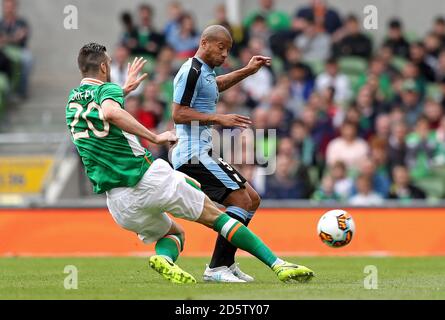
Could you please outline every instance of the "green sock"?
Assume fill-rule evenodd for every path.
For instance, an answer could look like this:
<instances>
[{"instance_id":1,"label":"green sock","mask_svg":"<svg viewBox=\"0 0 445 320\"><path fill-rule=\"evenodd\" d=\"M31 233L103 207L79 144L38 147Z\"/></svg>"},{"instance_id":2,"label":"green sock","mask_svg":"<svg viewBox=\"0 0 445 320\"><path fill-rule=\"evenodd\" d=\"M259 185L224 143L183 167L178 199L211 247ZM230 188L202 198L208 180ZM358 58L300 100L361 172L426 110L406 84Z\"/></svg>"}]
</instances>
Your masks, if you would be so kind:
<instances>
[{"instance_id":1,"label":"green sock","mask_svg":"<svg viewBox=\"0 0 445 320\"><path fill-rule=\"evenodd\" d=\"M173 262L175 262L183 248L183 242L179 234L171 234L165 236L157 241L155 246L155 250L157 255L161 255L167 258Z\"/></svg>"},{"instance_id":2,"label":"green sock","mask_svg":"<svg viewBox=\"0 0 445 320\"><path fill-rule=\"evenodd\" d=\"M221 214L215 222L213 229L219 233L235 246L250 253L270 267L277 261L277 256L262 242L263 241L241 223L235 219L232 218L226 214Z\"/></svg>"}]
</instances>

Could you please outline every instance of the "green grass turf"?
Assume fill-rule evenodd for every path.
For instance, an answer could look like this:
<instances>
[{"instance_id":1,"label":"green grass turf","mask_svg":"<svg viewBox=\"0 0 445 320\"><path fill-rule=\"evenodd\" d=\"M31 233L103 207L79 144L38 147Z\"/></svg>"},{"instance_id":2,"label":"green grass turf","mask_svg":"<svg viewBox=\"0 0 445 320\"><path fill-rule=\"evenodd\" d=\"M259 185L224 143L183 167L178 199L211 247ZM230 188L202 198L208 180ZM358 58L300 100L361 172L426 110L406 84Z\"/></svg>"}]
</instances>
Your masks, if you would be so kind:
<instances>
[{"instance_id":1,"label":"green grass turf","mask_svg":"<svg viewBox=\"0 0 445 320\"><path fill-rule=\"evenodd\" d=\"M180 258L178 264L197 277L198 285L176 285L168 282L148 267L148 258L0 258L0 299L445 299L445 257L417 258L370 258L342 257L288 258L288 260L303 264L311 268L316 272L316 276L310 284L284 284L279 282L271 271L254 258L238 258L243 270L255 277L256 281L250 284L226 284L204 283L200 280L207 258ZM378 290L364 290L364 269L366 265L375 265L378 269ZM66 265L75 265L78 270L78 290L65 290L63 284L66 276L63 272Z\"/></svg>"}]
</instances>

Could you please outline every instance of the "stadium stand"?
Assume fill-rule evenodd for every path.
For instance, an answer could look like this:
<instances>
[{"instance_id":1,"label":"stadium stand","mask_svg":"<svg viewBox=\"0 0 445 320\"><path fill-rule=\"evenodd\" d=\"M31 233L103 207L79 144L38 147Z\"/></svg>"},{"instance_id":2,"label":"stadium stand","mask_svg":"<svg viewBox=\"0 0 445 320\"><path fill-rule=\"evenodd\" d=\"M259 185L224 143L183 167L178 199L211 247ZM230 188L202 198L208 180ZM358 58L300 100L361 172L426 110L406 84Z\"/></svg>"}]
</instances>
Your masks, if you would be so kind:
<instances>
[{"instance_id":1,"label":"stadium stand","mask_svg":"<svg viewBox=\"0 0 445 320\"><path fill-rule=\"evenodd\" d=\"M442 199L445 195L445 167L443 143L445 139L445 24L441 18L431 20L429 29L424 35L418 30L412 32L409 20L401 16L393 17L387 16L377 34L363 28L359 22L362 12L336 7L334 2L313 1L298 1L291 11L282 9L276 1L257 2L255 12L247 10L242 27L229 24L224 6L206 4L204 11L213 6L213 16L191 13L191 7L179 1L163 5L163 14L168 10L168 18L158 16L160 5L149 2L142 5L133 0L132 5L121 4L115 17L116 25L111 28L116 41L107 41L108 50L114 57L113 82L124 83L122 66L136 55L143 55L149 59L146 70L151 75L139 91L127 98L127 109L151 130L160 131L173 128L171 117L172 81L177 70L184 60L193 55L197 45L197 36L207 23L216 21L226 26L231 32L235 41L231 56L217 73L225 73L242 66L254 54L273 55L273 65L221 95L218 105L218 112L242 113L252 116L254 128L275 129L278 137L253 141L257 150L262 150L265 158L271 149L277 148L277 170L274 175L262 177L263 167L259 165L238 165L239 169L264 198L312 199L319 202L334 201L348 202L359 195L385 199L414 198ZM344 162L328 162L327 153L338 138L345 123L357 132L357 137L365 146L365 157L372 161L367 169ZM61 119L63 110L56 111L55 103L63 102L65 92L53 88L52 99L37 97L26 113L36 107L46 109L51 119ZM15 116L8 120L11 132L17 132L29 125L30 116L19 110ZM0 74L0 109L4 108L9 85L17 86L19 81ZM13 68L20 68L20 54L6 46L2 51L13 63ZM144 143L157 157L168 158L168 149ZM357 50L358 43L372 46L365 55ZM74 192L75 196L90 195L88 182L84 181L85 191ZM378 127L378 119L385 117L389 125L387 130ZM337 153L346 154L351 145L345 142ZM385 191L377 190L382 178L389 186ZM329 74L329 64L336 64L338 68L333 76ZM63 127L49 121L48 126L56 132ZM73 86L70 80L62 80L59 85ZM336 94L343 88L350 93L345 95ZM338 79L345 76L341 86L336 86ZM344 174L338 174L335 168L344 168ZM41 88L44 84L40 81L33 90ZM307 42L312 36L317 42Z\"/></svg>"}]
</instances>

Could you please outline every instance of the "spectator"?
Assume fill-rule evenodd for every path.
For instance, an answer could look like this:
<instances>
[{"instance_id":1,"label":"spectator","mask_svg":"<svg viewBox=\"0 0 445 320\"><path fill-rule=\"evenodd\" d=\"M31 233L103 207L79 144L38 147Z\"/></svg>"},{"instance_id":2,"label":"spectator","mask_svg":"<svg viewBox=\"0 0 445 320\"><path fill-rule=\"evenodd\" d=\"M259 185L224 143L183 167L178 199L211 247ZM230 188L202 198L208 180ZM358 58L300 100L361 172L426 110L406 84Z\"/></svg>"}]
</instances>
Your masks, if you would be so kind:
<instances>
[{"instance_id":1,"label":"spectator","mask_svg":"<svg viewBox=\"0 0 445 320\"><path fill-rule=\"evenodd\" d=\"M349 101L352 95L349 79L346 75L339 72L337 61L335 58L330 58L326 63L325 72L319 75L316 79L316 88L319 93L331 86L334 90L334 99L337 104L343 104Z\"/></svg>"},{"instance_id":2,"label":"spectator","mask_svg":"<svg viewBox=\"0 0 445 320\"><path fill-rule=\"evenodd\" d=\"M388 141L391 131L391 120L389 115L385 113L381 113L376 116L375 125L375 132L373 136L371 137L370 141L371 145L373 141L386 143Z\"/></svg>"},{"instance_id":3,"label":"spectator","mask_svg":"<svg viewBox=\"0 0 445 320\"><path fill-rule=\"evenodd\" d=\"M443 113L443 111L442 107L439 103L432 99L427 99L424 105L424 115L428 120L431 129L436 129L439 127Z\"/></svg>"},{"instance_id":4,"label":"spectator","mask_svg":"<svg viewBox=\"0 0 445 320\"><path fill-rule=\"evenodd\" d=\"M439 38L441 43L441 47L445 47L445 18L441 16L440 16L436 18L433 25L432 32L434 34Z\"/></svg>"},{"instance_id":5,"label":"spectator","mask_svg":"<svg viewBox=\"0 0 445 320\"><path fill-rule=\"evenodd\" d=\"M169 34L167 38L167 43L175 50L177 54L177 58L182 59L193 57L199 45L200 37L196 30L194 25L194 21L191 15L187 13L183 13L178 20L178 24Z\"/></svg>"},{"instance_id":6,"label":"spectator","mask_svg":"<svg viewBox=\"0 0 445 320\"><path fill-rule=\"evenodd\" d=\"M375 97L378 102L382 102L387 101L393 97L393 94L391 84L391 72L393 76L395 71L386 72L389 69L383 57L377 56L371 59L367 72L360 75L357 81L356 86L356 91L359 91L363 86L367 85L371 85L374 89Z\"/></svg>"},{"instance_id":7,"label":"spectator","mask_svg":"<svg viewBox=\"0 0 445 320\"><path fill-rule=\"evenodd\" d=\"M306 169L298 164L296 159L291 158L285 155L278 155L276 162L276 170L274 175L267 177L265 198L270 199L301 199L308 198L311 191L309 187L310 184L308 175Z\"/></svg>"},{"instance_id":8,"label":"spectator","mask_svg":"<svg viewBox=\"0 0 445 320\"><path fill-rule=\"evenodd\" d=\"M343 200L349 199L352 194L354 185L353 179L347 176L347 169L345 163L341 161L338 161L334 163L330 169L330 173L334 180L334 190L337 195Z\"/></svg>"},{"instance_id":9,"label":"spectator","mask_svg":"<svg viewBox=\"0 0 445 320\"><path fill-rule=\"evenodd\" d=\"M160 96L159 85L152 81L151 81L146 84L144 89L143 96L143 100L142 105L139 111L138 120L147 128L151 129L155 129L159 124L163 117L163 113L165 108L165 103L158 97Z\"/></svg>"},{"instance_id":10,"label":"spectator","mask_svg":"<svg viewBox=\"0 0 445 320\"><path fill-rule=\"evenodd\" d=\"M331 44L329 35L321 31L317 30L313 17L304 17L301 23L301 27L302 33L296 37L295 42L296 46L301 50L303 54L304 60L309 61L324 61L329 58Z\"/></svg>"},{"instance_id":11,"label":"spectator","mask_svg":"<svg viewBox=\"0 0 445 320\"><path fill-rule=\"evenodd\" d=\"M326 160L328 165L332 165L338 161L343 161L348 169L356 170L359 166L368 156L369 148L365 141L357 136L357 127L353 123L345 122L341 128L341 136L333 140L328 144L326 154Z\"/></svg>"},{"instance_id":12,"label":"spectator","mask_svg":"<svg viewBox=\"0 0 445 320\"><path fill-rule=\"evenodd\" d=\"M164 30L164 34L167 39L174 33L176 29L180 27L180 19L184 12L181 3L178 1L173 1L168 4L167 12L168 10L168 19L165 25Z\"/></svg>"},{"instance_id":13,"label":"spectator","mask_svg":"<svg viewBox=\"0 0 445 320\"><path fill-rule=\"evenodd\" d=\"M314 80L308 77L306 66L301 63L297 63L293 65L289 71L290 83L290 93L294 107L292 108L295 116L297 115L299 110L301 110L304 105L308 100L314 88Z\"/></svg>"},{"instance_id":14,"label":"spectator","mask_svg":"<svg viewBox=\"0 0 445 320\"><path fill-rule=\"evenodd\" d=\"M316 163L321 166L324 162L327 147L330 141L334 135L334 130L330 120L327 116L323 117L318 115L315 109L307 107L302 111L301 117L307 128L314 143L316 152Z\"/></svg>"},{"instance_id":15,"label":"spectator","mask_svg":"<svg viewBox=\"0 0 445 320\"><path fill-rule=\"evenodd\" d=\"M261 68L258 72L243 80L241 84L242 89L246 92L248 96L252 101L253 106L258 105L262 100L265 97L269 94L272 89L273 82L273 78L272 74L269 69L265 68ZM254 54L252 52L249 48L245 48L241 50L240 57L241 62L243 65L247 65Z\"/></svg>"},{"instance_id":16,"label":"spectator","mask_svg":"<svg viewBox=\"0 0 445 320\"><path fill-rule=\"evenodd\" d=\"M436 129L434 135L438 145L438 149L437 153L434 158L435 165L444 167L445 163L445 115L443 115L441 119L439 127Z\"/></svg>"},{"instance_id":17,"label":"spectator","mask_svg":"<svg viewBox=\"0 0 445 320\"><path fill-rule=\"evenodd\" d=\"M342 26L342 22L340 17L336 10L332 8L328 7L325 0L312 0L309 6L298 9L296 13L296 18L304 18L313 17L315 21L317 29L332 34L338 30Z\"/></svg>"},{"instance_id":18,"label":"spectator","mask_svg":"<svg viewBox=\"0 0 445 320\"><path fill-rule=\"evenodd\" d=\"M365 175L361 175L357 178L356 185L357 189L357 193L349 199L349 204L355 206L374 206L383 204L383 199L381 195L372 190L372 184L370 178Z\"/></svg>"},{"instance_id":19,"label":"spectator","mask_svg":"<svg viewBox=\"0 0 445 320\"><path fill-rule=\"evenodd\" d=\"M127 96L125 100L125 110L129 113L135 118L138 119L139 117L139 112L141 107L140 103L140 99L138 96L132 95L131 96Z\"/></svg>"},{"instance_id":20,"label":"spectator","mask_svg":"<svg viewBox=\"0 0 445 320\"><path fill-rule=\"evenodd\" d=\"M412 80L406 80L402 86L402 91L400 97L401 101L400 106L405 114L405 118L409 127L413 127L422 112L422 107L419 89L415 82Z\"/></svg>"},{"instance_id":21,"label":"spectator","mask_svg":"<svg viewBox=\"0 0 445 320\"><path fill-rule=\"evenodd\" d=\"M18 16L18 5L17 0L3 0L3 4L2 9L3 15L0 21L0 33L4 35L6 39L6 44L18 48L20 51L20 67L19 84L17 89L18 97L24 99L28 98L28 88L29 78L32 66L32 56L31 51L27 48L30 33L30 29L26 20Z\"/></svg>"},{"instance_id":22,"label":"spectator","mask_svg":"<svg viewBox=\"0 0 445 320\"><path fill-rule=\"evenodd\" d=\"M286 12L274 9L274 0L259 0L259 5L260 9L256 11L251 12L245 19L243 23L244 27L248 29L250 28L254 21L258 16L264 17L267 23L268 28L273 31L277 31L289 29L291 25L291 21L290 17Z\"/></svg>"},{"instance_id":23,"label":"spectator","mask_svg":"<svg viewBox=\"0 0 445 320\"><path fill-rule=\"evenodd\" d=\"M438 80L439 81L445 81L445 50L443 49L442 49L439 54L438 59L436 71L436 77Z\"/></svg>"},{"instance_id":24,"label":"spectator","mask_svg":"<svg viewBox=\"0 0 445 320\"><path fill-rule=\"evenodd\" d=\"M363 161L360 165L360 175L365 176L370 180L373 190L379 194L382 198L386 198L389 192L391 181L390 183L390 178L386 172L381 170L377 171L376 164L371 157Z\"/></svg>"},{"instance_id":25,"label":"spectator","mask_svg":"<svg viewBox=\"0 0 445 320\"><path fill-rule=\"evenodd\" d=\"M340 196L336 193L335 188L335 184L334 179L331 175L327 175L322 179L320 187L316 190L312 196L312 199L320 202L335 201L340 201L342 200Z\"/></svg>"},{"instance_id":26,"label":"spectator","mask_svg":"<svg viewBox=\"0 0 445 320\"><path fill-rule=\"evenodd\" d=\"M231 113L244 115L249 116L250 114L250 110L246 105L246 101L247 97L244 91L242 90L240 85L236 85L226 90L222 95L222 99L221 100L225 102L226 106L224 113Z\"/></svg>"},{"instance_id":27,"label":"spectator","mask_svg":"<svg viewBox=\"0 0 445 320\"><path fill-rule=\"evenodd\" d=\"M135 25L134 24L132 15L128 12L126 11L121 14L121 22L123 27L123 31L120 38L120 44L124 46L132 52L135 50L138 44L137 39L137 29Z\"/></svg>"},{"instance_id":28,"label":"spectator","mask_svg":"<svg viewBox=\"0 0 445 320\"><path fill-rule=\"evenodd\" d=\"M373 141L370 147L371 149L371 158L375 165L377 173L382 175L390 179L390 169L388 165L388 155L387 142L386 140L384 141Z\"/></svg>"},{"instance_id":29,"label":"spectator","mask_svg":"<svg viewBox=\"0 0 445 320\"><path fill-rule=\"evenodd\" d=\"M345 24L342 29L343 34L338 37L334 42L332 50L333 50L333 55L337 57L346 56L356 56L364 58L369 59L372 53L372 43L368 36L367 36L360 31L360 24L358 18L354 15L349 15L346 19Z\"/></svg>"},{"instance_id":30,"label":"spectator","mask_svg":"<svg viewBox=\"0 0 445 320\"><path fill-rule=\"evenodd\" d=\"M13 66L12 62L9 57L5 54L4 49L6 42L6 38L5 34L0 31L0 73L2 73L6 74L10 82L12 80L13 70Z\"/></svg>"},{"instance_id":31,"label":"spectator","mask_svg":"<svg viewBox=\"0 0 445 320\"><path fill-rule=\"evenodd\" d=\"M294 65L298 63L300 63L305 69L306 74L308 79L313 79L314 77L312 69L306 64L302 61L303 56L301 50L297 47L296 47L294 43L288 43L286 46L284 55L283 68L284 70L288 70Z\"/></svg>"},{"instance_id":32,"label":"spectator","mask_svg":"<svg viewBox=\"0 0 445 320\"><path fill-rule=\"evenodd\" d=\"M412 44L411 43L409 57L411 61L417 65L419 71L421 76L422 76L428 81L434 81L435 79L435 74L434 70L431 66L426 63L426 51L423 43L419 41Z\"/></svg>"},{"instance_id":33,"label":"spectator","mask_svg":"<svg viewBox=\"0 0 445 320\"><path fill-rule=\"evenodd\" d=\"M390 169L396 166L404 166L406 162L405 162L407 151L406 141L406 137L408 130L406 124L403 122L399 121L395 122L391 128L391 132L390 136L388 140L388 165Z\"/></svg>"},{"instance_id":34,"label":"spectator","mask_svg":"<svg viewBox=\"0 0 445 320\"><path fill-rule=\"evenodd\" d=\"M357 97L356 104L355 104L360 114L359 126L359 130L360 136L366 139L370 138L374 132L374 128L375 120L377 115L380 110L380 106L376 100L373 96L370 87L368 85L361 88Z\"/></svg>"},{"instance_id":35,"label":"spectator","mask_svg":"<svg viewBox=\"0 0 445 320\"><path fill-rule=\"evenodd\" d=\"M248 36L248 39L256 38L260 38L263 42L264 43L269 43L269 39L271 35L271 31L268 26L267 23L266 19L261 15L257 15L252 22L247 32Z\"/></svg>"},{"instance_id":36,"label":"spectator","mask_svg":"<svg viewBox=\"0 0 445 320\"><path fill-rule=\"evenodd\" d=\"M284 108L281 107L277 105L275 105L268 110L268 121L267 121L269 130L270 129L275 129L276 131L277 137L281 138L287 136L289 132L289 128L287 120L285 116Z\"/></svg>"},{"instance_id":37,"label":"spectator","mask_svg":"<svg viewBox=\"0 0 445 320\"><path fill-rule=\"evenodd\" d=\"M425 192L413 185L410 181L409 173L407 167L398 165L392 169L393 184L391 186L389 195L389 199L407 200L416 199L425 199L426 197Z\"/></svg>"},{"instance_id":38,"label":"spectator","mask_svg":"<svg viewBox=\"0 0 445 320\"><path fill-rule=\"evenodd\" d=\"M127 47L121 45L116 48L112 60L110 73L111 75L111 81L118 84L123 87L127 78L128 67L129 57L129 51ZM130 95L140 95L144 89L142 85L135 90L130 93Z\"/></svg>"},{"instance_id":39,"label":"spectator","mask_svg":"<svg viewBox=\"0 0 445 320\"><path fill-rule=\"evenodd\" d=\"M407 150L407 165L410 171L411 177L415 180L431 175L432 160L437 150L437 141L435 135L430 129L428 121L423 115L417 119L414 132L408 134L406 138Z\"/></svg>"},{"instance_id":40,"label":"spectator","mask_svg":"<svg viewBox=\"0 0 445 320\"><path fill-rule=\"evenodd\" d=\"M393 50L394 55L403 57L408 59L409 55L409 45L408 41L404 38L403 31L402 23L397 19L392 19L389 23L389 28L387 37L385 41L384 40L384 45L388 46Z\"/></svg>"},{"instance_id":41,"label":"spectator","mask_svg":"<svg viewBox=\"0 0 445 320\"><path fill-rule=\"evenodd\" d=\"M153 11L151 7L147 4L143 4L139 6L138 14L139 12L139 25L137 28L137 32L134 39L137 41L137 45L131 52L132 55L139 54L147 55L151 57L157 57L157 56L165 42L164 36L157 32L152 25L152 21Z\"/></svg>"},{"instance_id":42,"label":"spectator","mask_svg":"<svg viewBox=\"0 0 445 320\"><path fill-rule=\"evenodd\" d=\"M428 66L432 68L435 73L438 67L438 60L442 47L441 41L439 37L433 33L429 33L425 38L423 44L424 44L425 52L425 62ZM439 80L437 77L432 80L434 81Z\"/></svg>"},{"instance_id":43,"label":"spectator","mask_svg":"<svg viewBox=\"0 0 445 320\"><path fill-rule=\"evenodd\" d=\"M301 120L295 120L292 124L290 132L290 136L297 150L300 160L305 166L309 167L313 165L315 161L315 144L312 138L309 134L308 129L305 123Z\"/></svg>"},{"instance_id":44,"label":"spectator","mask_svg":"<svg viewBox=\"0 0 445 320\"><path fill-rule=\"evenodd\" d=\"M269 160L276 154L277 146L277 139L276 135L269 135L269 131L267 130L269 125L268 121L268 117L269 113L265 108L258 107L253 110L252 121L254 125L254 129L264 129L264 135L259 134L255 136L255 145L256 155L262 163Z\"/></svg>"}]
</instances>

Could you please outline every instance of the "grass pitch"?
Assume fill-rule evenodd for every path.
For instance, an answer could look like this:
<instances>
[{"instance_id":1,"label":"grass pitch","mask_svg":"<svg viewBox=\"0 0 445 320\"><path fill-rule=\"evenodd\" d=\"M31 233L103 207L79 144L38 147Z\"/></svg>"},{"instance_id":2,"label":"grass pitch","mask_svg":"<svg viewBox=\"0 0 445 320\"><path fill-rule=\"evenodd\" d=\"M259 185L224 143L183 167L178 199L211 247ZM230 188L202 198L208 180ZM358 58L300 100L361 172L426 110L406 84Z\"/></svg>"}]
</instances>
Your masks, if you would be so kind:
<instances>
[{"instance_id":1,"label":"grass pitch","mask_svg":"<svg viewBox=\"0 0 445 320\"><path fill-rule=\"evenodd\" d=\"M255 277L256 282L248 284L226 284L202 283L201 276L208 258L180 258L178 264L197 278L199 284L191 285L176 285L168 282L148 267L148 258L0 258L0 299L179 299L340 299L445 299L445 257L417 258L339 258L323 257L309 258L289 257L287 260L305 265L315 270L316 276L309 284L284 284L279 282L271 271L253 258L238 258L242 269ZM78 271L78 290L68 290L64 289L64 280L68 275L63 272L66 265L74 265ZM366 275L364 271L366 265L376 266L378 271L378 288L373 290L363 288Z\"/></svg>"}]
</instances>

